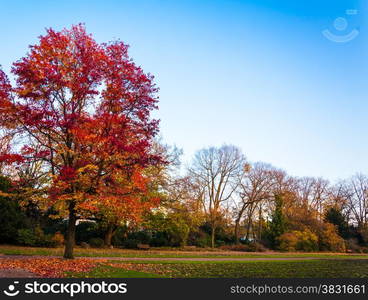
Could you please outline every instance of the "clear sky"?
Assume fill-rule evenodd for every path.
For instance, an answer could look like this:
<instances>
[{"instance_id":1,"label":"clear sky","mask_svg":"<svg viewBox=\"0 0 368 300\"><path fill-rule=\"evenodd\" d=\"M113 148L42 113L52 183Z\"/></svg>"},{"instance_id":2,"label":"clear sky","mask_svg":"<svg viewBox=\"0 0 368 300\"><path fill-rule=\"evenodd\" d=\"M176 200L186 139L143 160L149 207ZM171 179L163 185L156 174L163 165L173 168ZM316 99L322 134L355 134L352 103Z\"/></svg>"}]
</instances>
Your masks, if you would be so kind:
<instances>
[{"instance_id":1,"label":"clear sky","mask_svg":"<svg viewBox=\"0 0 368 300\"><path fill-rule=\"evenodd\" d=\"M144 70L155 75L160 91L160 111L154 115L161 119L161 132L165 141L184 149L184 159L189 159L196 150L209 145L234 144L240 146L250 161L264 161L284 169L293 175L322 176L332 180L347 177L357 172L368 173L368 117L368 49L367 22L368 0L301 0L187 1L115 1L111 0L97 1L0 1L0 63L8 73L12 62L25 55L28 45L34 43L47 26L58 29L82 22L99 42L120 39L131 45L130 54Z\"/></svg>"}]
</instances>

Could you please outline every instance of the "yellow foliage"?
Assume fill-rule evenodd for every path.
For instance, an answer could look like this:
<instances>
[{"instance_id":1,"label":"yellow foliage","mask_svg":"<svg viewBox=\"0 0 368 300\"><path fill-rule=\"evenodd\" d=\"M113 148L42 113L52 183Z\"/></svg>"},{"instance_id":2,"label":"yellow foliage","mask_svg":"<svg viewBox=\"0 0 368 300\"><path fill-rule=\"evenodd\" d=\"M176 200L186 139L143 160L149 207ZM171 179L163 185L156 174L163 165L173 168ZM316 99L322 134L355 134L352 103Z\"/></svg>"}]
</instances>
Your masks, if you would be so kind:
<instances>
[{"instance_id":1,"label":"yellow foliage","mask_svg":"<svg viewBox=\"0 0 368 300\"><path fill-rule=\"evenodd\" d=\"M312 232L308 229L302 231L293 231L285 233L278 238L279 244L279 249L282 251L304 251L309 252L318 250L318 239L317 235Z\"/></svg>"},{"instance_id":2,"label":"yellow foliage","mask_svg":"<svg viewBox=\"0 0 368 300\"><path fill-rule=\"evenodd\" d=\"M333 224L329 223L325 223L322 230L320 234L320 238L321 250L326 251L341 252L345 252L346 248L344 240L338 235L336 228Z\"/></svg>"},{"instance_id":3,"label":"yellow foliage","mask_svg":"<svg viewBox=\"0 0 368 300\"><path fill-rule=\"evenodd\" d=\"M64 241L64 237L60 232L56 232L52 238L52 241L54 241L55 245L58 246L64 245L65 239Z\"/></svg>"}]
</instances>

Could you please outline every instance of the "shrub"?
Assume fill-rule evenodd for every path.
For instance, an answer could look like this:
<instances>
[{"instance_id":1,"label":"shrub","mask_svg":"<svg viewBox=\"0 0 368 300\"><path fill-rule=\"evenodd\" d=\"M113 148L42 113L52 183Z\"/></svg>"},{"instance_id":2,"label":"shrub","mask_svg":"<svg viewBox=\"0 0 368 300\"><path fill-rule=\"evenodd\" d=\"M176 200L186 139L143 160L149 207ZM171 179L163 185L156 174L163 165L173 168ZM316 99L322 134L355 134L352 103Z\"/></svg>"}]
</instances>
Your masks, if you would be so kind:
<instances>
[{"instance_id":1,"label":"shrub","mask_svg":"<svg viewBox=\"0 0 368 300\"><path fill-rule=\"evenodd\" d=\"M297 244L298 242L298 238L296 234L294 233L297 231L292 231L294 232L287 232L283 234L278 238L279 246L279 250L291 252L292 251L296 251Z\"/></svg>"},{"instance_id":2,"label":"shrub","mask_svg":"<svg viewBox=\"0 0 368 300\"><path fill-rule=\"evenodd\" d=\"M116 229L115 233L112 238L112 245L117 246L123 246L124 242L124 240L126 237L127 228L125 226L121 226Z\"/></svg>"},{"instance_id":3,"label":"shrub","mask_svg":"<svg viewBox=\"0 0 368 300\"><path fill-rule=\"evenodd\" d=\"M340 236L344 238L348 238L349 236L349 228L348 223L346 218L343 214L340 208L332 207L327 210L327 211L325 215L325 220L329 223L336 225L337 228L336 228L339 235Z\"/></svg>"},{"instance_id":4,"label":"shrub","mask_svg":"<svg viewBox=\"0 0 368 300\"><path fill-rule=\"evenodd\" d=\"M37 242L36 246L43 247L56 247L60 246L57 241L52 238L55 237L51 234L46 234L48 235L44 235L42 239Z\"/></svg>"},{"instance_id":5,"label":"shrub","mask_svg":"<svg viewBox=\"0 0 368 300\"><path fill-rule=\"evenodd\" d=\"M268 250L263 244L256 242L252 242L248 244L248 246L250 250L250 252L264 252Z\"/></svg>"},{"instance_id":6,"label":"shrub","mask_svg":"<svg viewBox=\"0 0 368 300\"><path fill-rule=\"evenodd\" d=\"M205 248L210 246L211 244L211 240L210 236L206 235L205 236L198 238L194 243L195 246Z\"/></svg>"},{"instance_id":7,"label":"shrub","mask_svg":"<svg viewBox=\"0 0 368 300\"><path fill-rule=\"evenodd\" d=\"M57 242L53 240L53 235L49 234L44 234L43 230L39 227L37 227L32 230L33 229L19 229L17 232L17 243L21 245L28 246L49 247L53 247L57 246Z\"/></svg>"},{"instance_id":8,"label":"shrub","mask_svg":"<svg viewBox=\"0 0 368 300\"><path fill-rule=\"evenodd\" d=\"M250 252L250 248L249 245L237 244L239 245L225 245L218 247L222 250L229 251L235 251Z\"/></svg>"},{"instance_id":9,"label":"shrub","mask_svg":"<svg viewBox=\"0 0 368 300\"><path fill-rule=\"evenodd\" d=\"M88 249L91 248L89 244L85 242L81 242L80 246L84 249Z\"/></svg>"},{"instance_id":10,"label":"shrub","mask_svg":"<svg viewBox=\"0 0 368 300\"><path fill-rule=\"evenodd\" d=\"M36 242L35 241L35 246L42 247L55 247L56 245L56 244L53 240L53 235L51 234L45 234L43 230L39 226L34 229L34 234Z\"/></svg>"},{"instance_id":11,"label":"shrub","mask_svg":"<svg viewBox=\"0 0 368 300\"><path fill-rule=\"evenodd\" d=\"M358 228L359 240L360 238L360 244L366 246L368 245L368 228L366 227L362 227L364 228Z\"/></svg>"},{"instance_id":12,"label":"shrub","mask_svg":"<svg viewBox=\"0 0 368 300\"><path fill-rule=\"evenodd\" d=\"M303 231L295 231L287 232L281 235L278 239L279 245L279 249L282 251L302 251L309 252L318 250L318 236L313 233L307 229Z\"/></svg>"},{"instance_id":13,"label":"shrub","mask_svg":"<svg viewBox=\"0 0 368 300\"><path fill-rule=\"evenodd\" d=\"M166 233L164 232L156 232L152 238L149 244L154 247L158 247L169 246L169 244L170 244Z\"/></svg>"},{"instance_id":14,"label":"shrub","mask_svg":"<svg viewBox=\"0 0 368 300\"><path fill-rule=\"evenodd\" d=\"M302 251L310 252L314 251L318 251L318 239L317 235L313 233L308 229L306 229L298 234L299 241L298 242L297 246L297 250Z\"/></svg>"},{"instance_id":15,"label":"shrub","mask_svg":"<svg viewBox=\"0 0 368 300\"><path fill-rule=\"evenodd\" d=\"M216 245L217 247L221 247L221 246L225 245L225 241L221 240L216 240Z\"/></svg>"},{"instance_id":16,"label":"shrub","mask_svg":"<svg viewBox=\"0 0 368 300\"><path fill-rule=\"evenodd\" d=\"M104 242L103 239L99 238L93 238L89 239L88 243L91 247L96 248L102 248L104 246Z\"/></svg>"},{"instance_id":17,"label":"shrub","mask_svg":"<svg viewBox=\"0 0 368 300\"><path fill-rule=\"evenodd\" d=\"M3 243L12 243L17 242L18 234L18 229L22 228L26 229L26 216L22 211L20 206L17 200L13 198L7 197L0 195L0 222L1 226L0 235L0 241ZM0 175L0 192L8 193L11 187L11 180L8 178Z\"/></svg>"},{"instance_id":18,"label":"shrub","mask_svg":"<svg viewBox=\"0 0 368 300\"><path fill-rule=\"evenodd\" d=\"M333 224L329 223L325 223L322 228L322 229L319 234L319 238L320 250L325 251L341 252L345 252L346 248L344 240L338 235L336 227Z\"/></svg>"},{"instance_id":19,"label":"shrub","mask_svg":"<svg viewBox=\"0 0 368 300\"><path fill-rule=\"evenodd\" d=\"M150 249L150 245L148 244L139 244L141 243L137 244L137 248L141 250L149 250Z\"/></svg>"},{"instance_id":20,"label":"shrub","mask_svg":"<svg viewBox=\"0 0 368 300\"><path fill-rule=\"evenodd\" d=\"M351 251L357 253L362 253L362 249L359 245L359 243L357 239L355 238L351 238L346 241L346 248Z\"/></svg>"},{"instance_id":21,"label":"shrub","mask_svg":"<svg viewBox=\"0 0 368 300\"><path fill-rule=\"evenodd\" d=\"M36 238L34 233L33 230L29 229L19 229L17 233L17 241L20 245L29 246L35 246L36 244Z\"/></svg>"},{"instance_id":22,"label":"shrub","mask_svg":"<svg viewBox=\"0 0 368 300\"><path fill-rule=\"evenodd\" d=\"M79 245L82 242L88 242L90 239L95 238L100 238L102 237L99 231L99 227L97 223L89 221L84 221L79 223L76 227L76 241Z\"/></svg>"},{"instance_id":23,"label":"shrub","mask_svg":"<svg viewBox=\"0 0 368 300\"><path fill-rule=\"evenodd\" d=\"M55 246L61 246L63 245L65 241L64 237L60 232L56 232L52 237L51 240L54 242Z\"/></svg>"},{"instance_id":24,"label":"shrub","mask_svg":"<svg viewBox=\"0 0 368 300\"><path fill-rule=\"evenodd\" d=\"M269 250L261 244L257 242L251 242L247 244L228 245L225 245L218 247L222 250L233 251L252 252L263 252Z\"/></svg>"},{"instance_id":25,"label":"shrub","mask_svg":"<svg viewBox=\"0 0 368 300\"><path fill-rule=\"evenodd\" d=\"M140 243L145 244L149 244L151 240L151 233L146 231L139 231L137 232L132 232L128 234L128 239L135 240L139 241L137 242Z\"/></svg>"},{"instance_id":26,"label":"shrub","mask_svg":"<svg viewBox=\"0 0 368 300\"><path fill-rule=\"evenodd\" d=\"M188 238L190 229L188 225L181 219L173 219L175 218L168 220L167 232L170 238L171 245L174 246L185 246L187 243Z\"/></svg>"},{"instance_id":27,"label":"shrub","mask_svg":"<svg viewBox=\"0 0 368 300\"><path fill-rule=\"evenodd\" d=\"M123 245L125 248L132 249L136 249L138 244L140 243L140 241L135 239L129 239L125 240Z\"/></svg>"}]
</instances>

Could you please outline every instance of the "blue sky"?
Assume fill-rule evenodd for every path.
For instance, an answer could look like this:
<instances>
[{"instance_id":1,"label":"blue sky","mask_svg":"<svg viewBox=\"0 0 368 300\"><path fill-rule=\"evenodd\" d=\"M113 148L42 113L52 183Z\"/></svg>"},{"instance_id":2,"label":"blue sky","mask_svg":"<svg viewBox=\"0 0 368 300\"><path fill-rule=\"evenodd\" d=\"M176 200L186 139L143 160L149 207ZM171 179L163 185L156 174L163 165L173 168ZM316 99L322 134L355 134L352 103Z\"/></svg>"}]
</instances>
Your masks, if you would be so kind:
<instances>
[{"instance_id":1,"label":"blue sky","mask_svg":"<svg viewBox=\"0 0 368 300\"><path fill-rule=\"evenodd\" d=\"M161 119L161 132L165 141L184 149L184 160L188 160L195 151L208 145L234 144L240 146L250 161L266 161L297 176L322 176L332 180L347 177L357 172L368 173L367 108L368 70L367 15L368 1L360 0L299 0L189 1L88 1L2 1L0 13L0 63L8 73L12 62L25 55L28 45L35 43L46 26L58 29L82 22L100 43L118 38L131 45L130 53L134 60L147 71L155 75L160 91L160 110L154 115ZM329 40L321 33L327 29L333 34L344 37L355 29L359 35L347 43L337 43Z\"/></svg>"}]
</instances>

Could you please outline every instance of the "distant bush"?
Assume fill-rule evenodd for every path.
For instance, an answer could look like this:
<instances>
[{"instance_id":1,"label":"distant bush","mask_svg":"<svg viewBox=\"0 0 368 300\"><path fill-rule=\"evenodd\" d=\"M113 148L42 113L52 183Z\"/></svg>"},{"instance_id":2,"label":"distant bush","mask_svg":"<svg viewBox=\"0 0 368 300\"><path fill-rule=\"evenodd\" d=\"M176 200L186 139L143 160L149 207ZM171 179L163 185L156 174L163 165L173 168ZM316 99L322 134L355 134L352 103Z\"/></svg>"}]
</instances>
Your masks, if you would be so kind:
<instances>
[{"instance_id":1,"label":"distant bush","mask_svg":"<svg viewBox=\"0 0 368 300\"><path fill-rule=\"evenodd\" d=\"M51 240L54 242L55 246L62 246L65 242L64 235L59 232L57 232L52 236Z\"/></svg>"},{"instance_id":2,"label":"distant bush","mask_svg":"<svg viewBox=\"0 0 368 300\"><path fill-rule=\"evenodd\" d=\"M167 228L166 230L170 238L170 242L171 246L183 246L187 244L187 242L190 230L189 226L184 222L184 220L177 218L173 218L168 221Z\"/></svg>"},{"instance_id":3,"label":"distant bush","mask_svg":"<svg viewBox=\"0 0 368 300\"><path fill-rule=\"evenodd\" d=\"M127 229L125 226L121 226L116 229L115 233L112 238L112 245L117 246L123 246L124 240L126 239Z\"/></svg>"},{"instance_id":4,"label":"distant bush","mask_svg":"<svg viewBox=\"0 0 368 300\"><path fill-rule=\"evenodd\" d=\"M170 243L167 234L164 232L156 232L154 236L152 238L149 244L153 247L162 247L169 246Z\"/></svg>"},{"instance_id":5,"label":"distant bush","mask_svg":"<svg viewBox=\"0 0 368 300\"><path fill-rule=\"evenodd\" d=\"M216 244L217 247L221 247L221 246L225 245L225 241L221 240L216 240L215 244Z\"/></svg>"},{"instance_id":6,"label":"distant bush","mask_svg":"<svg viewBox=\"0 0 368 300\"><path fill-rule=\"evenodd\" d=\"M16 199L7 197L0 195L0 225L1 223L0 232L0 243L13 243L17 242L18 235L17 231L22 228L26 229L26 216L22 211L18 202ZM8 178L0 175L0 192L8 193L11 187L11 180Z\"/></svg>"},{"instance_id":7,"label":"distant bush","mask_svg":"<svg viewBox=\"0 0 368 300\"><path fill-rule=\"evenodd\" d=\"M91 248L89 244L85 242L81 242L80 246L84 249L88 249Z\"/></svg>"},{"instance_id":8,"label":"distant bush","mask_svg":"<svg viewBox=\"0 0 368 300\"><path fill-rule=\"evenodd\" d=\"M287 232L283 234L278 238L279 246L279 250L291 252L292 251L296 251L297 244L298 242L298 238L295 231L291 232Z\"/></svg>"},{"instance_id":9,"label":"distant bush","mask_svg":"<svg viewBox=\"0 0 368 300\"><path fill-rule=\"evenodd\" d=\"M327 223L323 224L322 228L319 233L319 240L320 250L325 251L341 252L345 252L346 250L345 242L339 235L336 226L330 223Z\"/></svg>"},{"instance_id":10,"label":"distant bush","mask_svg":"<svg viewBox=\"0 0 368 300\"><path fill-rule=\"evenodd\" d=\"M235 251L250 252L250 247L247 245L241 244L237 244L239 245L224 245L219 247L219 249L227 251Z\"/></svg>"},{"instance_id":11,"label":"distant bush","mask_svg":"<svg viewBox=\"0 0 368 300\"><path fill-rule=\"evenodd\" d=\"M266 248L263 244L256 242L252 242L248 244L249 247L251 252L264 252L270 250Z\"/></svg>"},{"instance_id":12,"label":"distant bush","mask_svg":"<svg viewBox=\"0 0 368 300\"><path fill-rule=\"evenodd\" d=\"M127 233L124 234L124 238L122 237L120 241L120 245L126 248L133 249L137 248L137 244L148 244L151 246L159 247L168 245L168 243L166 235L162 235L162 233L158 232L152 238L152 233L149 231L142 230L142 231L131 232Z\"/></svg>"},{"instance_id":13,"label":"distant bush","mask_svg":"<svg viewBox=\"0 0 368 300\"><path fill-rule=\"evenodd\" d=\"M138 244L140 243L139 240L133 239L128 239L124 241L123 245L125 248L132 249L136 249Z\"/></svg>"},{"instance_id":14,"label":"distant bush","mask_svg":"<svg viewBox=\"0 0 368 300\"><path fill-rule=\"evenodd\" d=\"M82 242L88 242L90 239L95 238L101 238L102 236L99 230L99 225L95 222L88 221L84 221L79 223L76 227L76 241L79 245Z\"/></svg>"},{"instance_id":15,"label":"distant bush","mask_svg":"<svg viewBox=\"0 0 368 300\"><path fill-rule=\"evenodd\" d=\"M89 239L88 243L91 247L96 248L102 248L104 246L104 242L103 239L99 238L93 238Z\"/></svg>"},{"instance_id":16,"label":"distant bush","mask_svg":"<svg viewBox=\"0 0 368 300\"><path fill-rule=\"evenodd\" d=\"M206 236L208 235L201 237L197 239L194 243L194 245L200 247L205 248L210 246L211 244L211 240L210 236Z\"/></svg>"},{"instance_id":17,"label":"distant bush","mask_svg":"<svg viewBox=\"0 0 368 300\"><path fill-rule=\"evenodd\" d=\"M33 232L34 232L35 238L35 246L42 247L54 247L55 245L55 244L52 239L53 235L49 234L45 234L42 229L39 226L35 228Z\"/></svg>"},{"instance_id":18,"label":"distant bush","mask_svg":"<svg viewBox=\"0 0 368 300\"><path fill-rule=\"evenodd\" d=\"M352 252L359 253L363 253L363 249L362 248L359 244L358 240L355 238L351 238L346 241L346 246L347 250L348 250Z\"/></svg>"},{"instance_id":19,"label":"distant bush","mask_svg":"<svg viewBox=\"0 0 368 300\"><path fill-rule=\"evenodd\" d=\"M343 238L347 238L350 236L349 229L348 221L347 221L346 217L339 208L335 207L331 207L326 211L325 216L325 221L328 223L335 225L337 230L338 235L342 237Z\"/></svg>"},{"instance_id":20,"label":"distant bush","mask_svg":"<svg viewBox=\"0 0 368 300\"><path fill-rule=\"evenodd\" d=\"M200 230L190 232L188 238L188 245L191 245L196 246L202 248L210 247L211 245L211 238L210 234L207 233L207 231L203 230L204 226L202 226Z\"/></svg>"},{"instance_id":21,"label":"distant bush","mask_svg":"<svg viewBox=\"0 0 368 300\"><path fill-rule=\"evenodd\" d=\"M140 231L136 232L132 232L128 234L128 239L135 240L136 240L140 243L145 244L149 244L151 240L151 233L147 231Z\"/></svg>"},{"instance_id":22,"label":"distant bush","mask_svg":"<svg viewBox=\"0 0 368 300\"><path fill-rule=\"evenodd\" d=\"M318 239L317 235L311 232L311 231L307 229L303 231L295 231L287 232L278 237L279 250L284 251L301 251L310 252L318 250Z\"/></svg>"},{"instance_id":23,"label":"distant bush","mask_svg":"<svg viewBox=\"0 0 368 300\"><path fill-rule=\"evenodd\" d=\"M21 245L28 246L35 246L36 242L36 237L32 229L19 229L17 233L17 243Z\"/></svg>"},{"instance_id":24,"label":"distant bush","mask_svg":"<svg viewBox=\"0 0 368 300\"><path fill-rule=\"evenodd\" d=\"M50 234L45 234L41 228L37 227L33 229L19 229L17 232L17 243L24 246L48 247L54 247L58 245L57 241L53 239L54 236Z\"/></svg>"},{"instance_id":25,"label":"distant bush","mask_svg":"<svg viewBox=\"0 0 368 300\"><path fill-rule=\"evenodd\" d=\"M252 242L247 244L229 245L225 245L218 247L222 250L231 251L253 252L263 252L269 250L261 244L257 242Z\"/></svg>"},{"instance_id":26,"label":"distant bush","mask_svg":"<svg viewBox=\"0 0 368 300\"><path fill-rule=\"evenodd\" d=\"M49 234L45 235L44 235L43 239L38 241L36 245L38 247L56 247L58 246L57 242L53 240L53 235Z\"/></svg>"}]
</instances>

